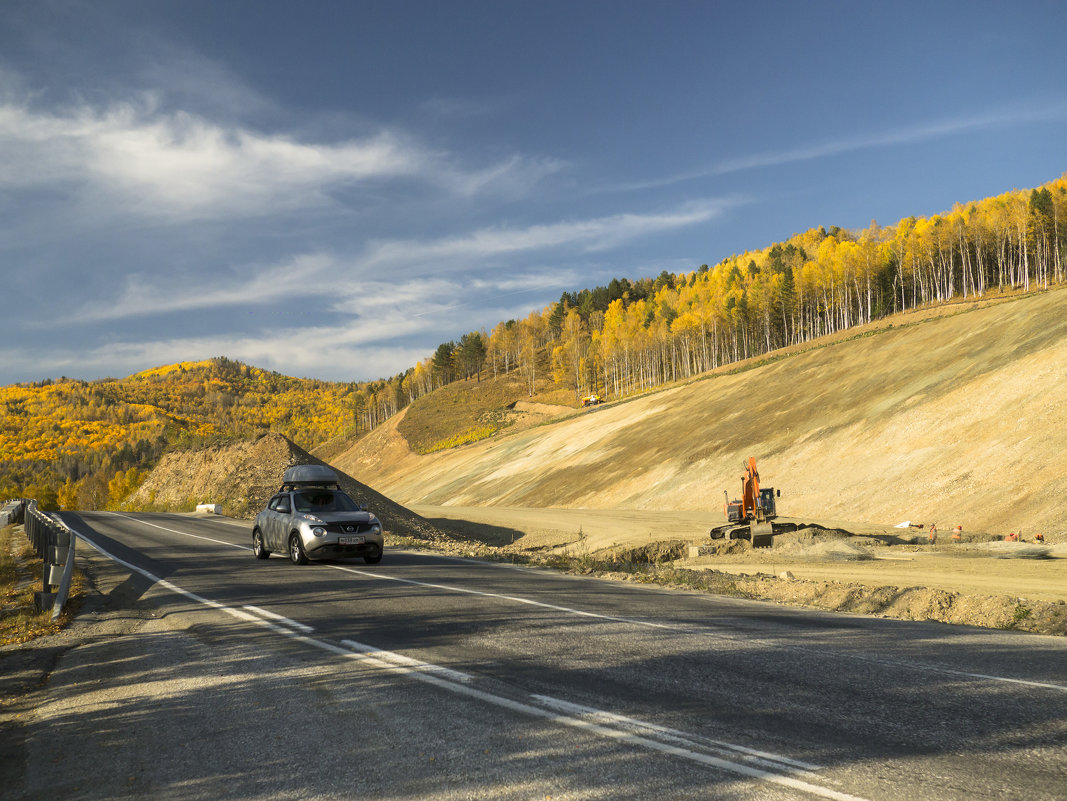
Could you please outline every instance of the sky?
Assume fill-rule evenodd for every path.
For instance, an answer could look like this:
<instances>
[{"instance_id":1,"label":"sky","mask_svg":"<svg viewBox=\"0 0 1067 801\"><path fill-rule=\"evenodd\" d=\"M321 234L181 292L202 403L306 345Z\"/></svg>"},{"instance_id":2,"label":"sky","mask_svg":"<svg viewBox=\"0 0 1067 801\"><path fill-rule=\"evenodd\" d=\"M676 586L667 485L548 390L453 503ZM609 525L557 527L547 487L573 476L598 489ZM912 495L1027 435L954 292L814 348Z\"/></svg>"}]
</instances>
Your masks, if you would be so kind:
<instances>
[{"instance_id":1,"label":"sky","mask_svg":"<svg viewBox=\"0 0 1067 801\"><path fill-rule=\"evenodd\" d=\"M673 2L669 0L415 0L278 2L274 0L2 0L0 24L0 385L61 377L122 377L157 365L222 356L294 376L356 382L393 376L431 355L439 344L540 310L567 292L668 272L684 273L821 225L854 229L947 211L955 204L1042 184L1067 172L1067 69L1062 54L1067 2L875 2Z\"/></svg>"}]
</instances>

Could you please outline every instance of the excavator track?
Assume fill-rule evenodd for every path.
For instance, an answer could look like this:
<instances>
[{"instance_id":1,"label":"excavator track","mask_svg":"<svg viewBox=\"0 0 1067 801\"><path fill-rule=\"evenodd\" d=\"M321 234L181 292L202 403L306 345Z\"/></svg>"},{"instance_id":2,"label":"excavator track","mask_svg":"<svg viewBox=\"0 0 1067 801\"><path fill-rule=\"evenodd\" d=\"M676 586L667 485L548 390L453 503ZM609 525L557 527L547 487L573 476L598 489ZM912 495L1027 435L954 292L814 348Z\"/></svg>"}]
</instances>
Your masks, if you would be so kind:
<instances>
[{"instance_id":1,"label":"excavator track","mask_svg":"<svg viewBox=\"0 0 1067 801\"><path fill-rule=\"evenodd\" d=\"M791 523L764 522L766 523L750 523L741 524L733 523L712 528L709 532L709 538L713 540L722 539L743 539L752 541L752 547L771 547L773 543L773 536L797 530L799 524Z\"/></svg>"}]
</instances>

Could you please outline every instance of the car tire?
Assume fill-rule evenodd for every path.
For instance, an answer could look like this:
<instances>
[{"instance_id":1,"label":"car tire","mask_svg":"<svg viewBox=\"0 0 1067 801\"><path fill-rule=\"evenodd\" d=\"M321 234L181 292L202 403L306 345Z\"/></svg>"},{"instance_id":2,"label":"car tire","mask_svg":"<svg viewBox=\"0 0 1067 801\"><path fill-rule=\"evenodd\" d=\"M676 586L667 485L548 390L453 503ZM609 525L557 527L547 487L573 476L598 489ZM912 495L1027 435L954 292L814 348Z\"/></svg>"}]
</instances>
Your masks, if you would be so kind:
<instances>
[{"instance_id":1,"label":"car tire","mask_svg":"<svg viewBox=\"0 0 1067 801\"><path fill-rule=\"evenodd\" d=\"M365 555L363 558L366 564L377 564L381 562L384 554L380 551L374 555Z\"/></svg>"},{"instance_id":2,"label":"car tire","mask_svg":"<svg viewBox=\"0 0 1067 801\"><path fill-rule=\"evenodd\" d=\"M252 547L254 556L258 559L266 559L270 557L271 552L265 548L261 532L258 529L254 529L252 537L253 543Z\"/></svg>"},{"instance_id":3,"label":"car tire","mask_svg":"<svg viewBox=\"0 0 1067 801\"><path fill-rule=\"evenodd\" d=\"M294 565L306 565L309 561L301 539L298 533L292 533L289 539L289 556Z\"/></svg>"}]
</instances>

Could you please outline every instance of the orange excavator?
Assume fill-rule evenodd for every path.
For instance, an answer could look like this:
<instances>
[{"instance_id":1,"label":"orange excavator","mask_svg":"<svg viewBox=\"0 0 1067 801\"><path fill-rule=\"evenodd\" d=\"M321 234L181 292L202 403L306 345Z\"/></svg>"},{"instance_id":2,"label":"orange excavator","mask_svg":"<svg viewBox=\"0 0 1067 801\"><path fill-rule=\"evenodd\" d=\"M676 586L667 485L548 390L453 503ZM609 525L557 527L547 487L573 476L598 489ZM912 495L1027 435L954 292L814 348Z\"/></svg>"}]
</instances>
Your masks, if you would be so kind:
<instances>
[{"instance_id":1,"label":"orange excavator","mask_svg":"<svg viewBox=\"0 0 1067 801\"><path fill-rule=\"evenodd\" d=\"M742 486L740 499L730 500L728 492L724 491L725 500L724 513L729 523L711 529L709 534L712 539L750 539L753 547L771 547L774 530L771 522L776 516L776 497L780 497L780 493L769 487L760 488L760 480L755 458L751 456L744 465L744 472L741 478Z\"/></svg>"}]
</instances>

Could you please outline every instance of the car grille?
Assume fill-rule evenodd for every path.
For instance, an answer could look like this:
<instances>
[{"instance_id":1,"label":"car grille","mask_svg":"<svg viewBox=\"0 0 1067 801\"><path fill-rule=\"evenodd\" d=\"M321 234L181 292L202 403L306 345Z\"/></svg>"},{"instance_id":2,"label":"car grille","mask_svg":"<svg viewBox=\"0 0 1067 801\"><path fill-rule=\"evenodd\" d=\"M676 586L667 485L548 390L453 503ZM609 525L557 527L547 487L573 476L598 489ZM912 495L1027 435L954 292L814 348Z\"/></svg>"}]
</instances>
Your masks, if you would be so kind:
<instances>
[{"instance_id":1,"label":"car grille","mask_svg":"<svg viewBox=\"0 0 1067 801\"><path fill-rule=\"evenodd\" d=\"M371 523L332 523L326 526L327 531L344 534L365 534L370 532L373 527Z\"/></svg>"}]
</instances>

